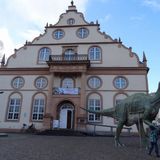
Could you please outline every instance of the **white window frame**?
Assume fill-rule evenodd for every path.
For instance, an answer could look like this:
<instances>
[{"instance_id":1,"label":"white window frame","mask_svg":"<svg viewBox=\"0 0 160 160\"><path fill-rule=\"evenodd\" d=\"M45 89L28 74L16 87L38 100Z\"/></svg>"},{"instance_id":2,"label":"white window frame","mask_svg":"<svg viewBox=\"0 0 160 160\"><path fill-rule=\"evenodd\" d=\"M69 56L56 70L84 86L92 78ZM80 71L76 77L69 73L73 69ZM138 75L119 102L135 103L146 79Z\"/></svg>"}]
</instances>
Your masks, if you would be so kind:
<instances>
[{"instance_id":1,"label":"white window frame","mask_svg":"<svg viewBox=\"0 0 160 160\"><path fill-rule=\"evenodd\" d=\"M49 56L51 55L51 49L46 47L42 48L41 48L39 52L39 62L42 63L43 63L49 60Z\"/></svg>"},{"instance_id":2,"label":"white window frame","mask_svg":"<svg viewBox=\"0 0 160 160\"><path fill-rule=\"evenodd\" d=\"M44 112L45 106L45 99L43 98L35 98L33 102L32 115L32 121L43 121Z\"/></svg>"},{"instance_id":3,"label":"white window frame","mask_svg":"<svg viewBox=\"0 0 160 160\"><path fill-rule=\"evenodd\" d=\"M78 37L83 39L88 37L89 33L89 30L86 28L79 28L77 32Z\"/></svg>"},{"instance_id":4,"label":"white window frame","mask_svg":"<svg viewBox=\"0 0 160 160\"><path fill-rule=\"evenodd\" d=\"M17 77L13 79L12 84L13 88L18 89L22 88L24 85L24 79L21 77Z\"/></svg>"},{"instance_id":5,"label":"white window frame","mask_svg":"<svg viewBox=\"0 0 160 160\"><path fill-rule=\"evenodd\" d=\"M54 39L58 40L63 38L64 36L64 31L60 29L58 29L54 31L53 34Z\"/></svg>"},{"instance_id":6,"label":"white window frame","mask_svg":"<svg viewBox=\"0 0 160 160\"><path fill-rule=\"evenodd\" d=\"M101 61L101 56L102 52L100 47L91 47L89 50L89 60L94 61Z\"/></svg>"},{"instance_id":7,"label":"white window frame","mask_svg":"<svg viewBox=\"0 0 160 160\"><path fill-rule=\"evenodd\" d=\"M88 81L88 83L89 87L93 89L97 89L101 87L102 83L101 79L98 77L90 77Z\"/></svg>"},{"instance_id":8,"label":"white window frame","mask_svg":"<svg viewBox=\"0 0 160 160\"><path fill-rule=\"evenodd\" d=\"M37 89L42 89L46 87L48 82L46 78L44 77L38 77L35 82L35 85Z\"/></svg>"},{"instance_id":9,"label":"white window frame","mask_svg":"<svg viewBox=\"0 0 160 160\"><path fill-rule=\"evenodd\" d=\"M122 77L118 77L114 79L114 84L115 88L119 89L123 89L127 87L127 82L126 78Z\"/></svg>"},{"instance_id":10,"label":"white window frame","mask_svg":"<svg viewBox=\"0 0 160 160\"><path fill-rule=\"evenodd\" d=\"M100 111L101 109L101 100L99 99L94 98L96 99L88 99L88 109L95 111ZM88 113L88 122L101 122L101 116L96 114L90 113Z\"/></svg>"},{"instance_id":11,"label":"white window frame","mask_svg":"<svg viewBox=\"0 0 160 160\"><path fill-rule=\"evenodd\" d=\"M75 58L75 54L73 49L66 49L64 53L64 59L67 60L74 60Z\"/></svg>"},{"instance_id":12,"label":"white window frame","mask_svg":"<svg viewBox=\"0 0 160 160\"><path fill-rule=\"evenodd\" d=\"M8 111L7 116L7 120L19 120L20 111L21 105L21 98L10 98Z\"/></svg>"}]
</instances>

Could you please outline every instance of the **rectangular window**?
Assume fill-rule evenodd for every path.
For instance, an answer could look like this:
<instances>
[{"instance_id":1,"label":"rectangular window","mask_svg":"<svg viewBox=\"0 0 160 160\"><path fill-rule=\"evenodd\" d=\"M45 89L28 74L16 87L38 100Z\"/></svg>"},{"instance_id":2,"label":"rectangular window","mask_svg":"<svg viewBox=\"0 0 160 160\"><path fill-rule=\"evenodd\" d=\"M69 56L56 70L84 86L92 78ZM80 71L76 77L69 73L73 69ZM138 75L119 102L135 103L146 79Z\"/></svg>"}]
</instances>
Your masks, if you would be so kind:
<instances>
[{"instance_id":1,"label":"rectangular window","mask_svg":"<svg viewBox=\"0 0 160 160\"><path fill-rule=\"evenodd\" d=\"M96 111L100 111L101 109L101 104L100 99L89 99L88 102L88 108L91 110ZM100 122L101 120L101 119L100 115L95 114L91 113L88 113L88 121L91 122Z\"/></svg>"},{"instance_id":2,"label":"rectangular window","mask_svg":"<svg viewBox=\"0 0 160 160\"><path fill-rule=\"evenodd\" d=\"M32 116L32 120L37 120L35 121L39 120L37 121L42 120L43 120L44 110L45 100L43 99L35 99L33 105Z\"/></svg>"},{"instance_id":3,"label":"rectangular window","mask_svg":"<svg viewBox=\"0 0 160 160\"><path fill-rule=\"evenodd\" d=\"M21 103L21 99L17 98L13 98L11 99L10 99L8 112L7 117L8 120L18 120L19 118L20 109Z\"/></svg>"}]
</instances>

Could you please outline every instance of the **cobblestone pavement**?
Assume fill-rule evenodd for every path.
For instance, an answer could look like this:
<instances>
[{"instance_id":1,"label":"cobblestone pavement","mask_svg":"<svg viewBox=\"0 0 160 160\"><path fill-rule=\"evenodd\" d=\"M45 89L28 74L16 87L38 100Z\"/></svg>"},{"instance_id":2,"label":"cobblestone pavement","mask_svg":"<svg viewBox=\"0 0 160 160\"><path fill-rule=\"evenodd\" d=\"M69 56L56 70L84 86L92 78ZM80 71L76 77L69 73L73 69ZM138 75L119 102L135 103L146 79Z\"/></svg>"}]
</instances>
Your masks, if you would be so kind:
<instances>
[{"instance_id":1,"label":"cobblestone pavement","mask_svg":"<svg viewBox=\"0 0 160 160\"><path fill-rule=\"evenodd\" d=\"M67 137L61 136L49 136L21 134L9 134L9 137L0 137L0 160L148 160L159 159L155 157L155 153L153 153L153 156L148 156L145 149L140 147L139 138L137 137L121 137L122 142L127 145L124 147L117 147L119 148L114 147L114 137L74 137L65 136Z\"/></svg>"}]
</instances>

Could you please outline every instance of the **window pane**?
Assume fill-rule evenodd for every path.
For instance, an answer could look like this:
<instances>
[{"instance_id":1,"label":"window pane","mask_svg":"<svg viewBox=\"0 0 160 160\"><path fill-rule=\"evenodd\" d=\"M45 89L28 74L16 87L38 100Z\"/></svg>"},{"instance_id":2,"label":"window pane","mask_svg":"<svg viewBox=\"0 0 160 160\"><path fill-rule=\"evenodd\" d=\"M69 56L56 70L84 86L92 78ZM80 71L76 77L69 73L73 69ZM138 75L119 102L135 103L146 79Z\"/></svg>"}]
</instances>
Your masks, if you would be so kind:
<instances>
[{"instance_id":1,"label":"window pane","mask_svg":"<svg viewBox=\"0 0 160 160\"><path fill-rule=\"evenodd\" d=\"M18 120L19 116L20 109L21 105L20 107L21 101L22 100L17 98L13 99L14 98L10 99L10 102L8 112L8 119L13 120Z\"/></svg>"},{"instance_id":2,"label":"window pane","mask_svg":"<svg viewBox=\"0 0 160 160\"><path fill-rule=\"evenodd\" d=\"M99 111L101 110L101 104L100 99L88 99L88 107L90 110ZM97 115L91 113L88 113L88 120L93 122L97 122L100 121L100 117L101 116Z\"/></svg>"},{"instance_id":3,"label":"window pane","mask_svg":"<svg viewBox=\"0 0 160 160\"><path fill-rule=\"evenodd\" d=\"M41 89L46 87L47 85L47 79L43 77L39 77L41 78L37 78L35 83L36 87L36 88Z\"/></svg>"},{"instance_id":4,"label":"window pane","mask_svg":"<svg viewBox=\"0 0 160 160\"><path fill-rule=\"evenodd\" d=\"M32 117L33 120L43 120L44 109L45 105L45 100L41 98L40 99L36 99L34 100Z\"/></svg>"},{"instance_id":5,"label":"window pane","mask_svg":"<svg viewBox=\"0 0 160 160\"><path fill-rule=\"evenodd\" d=\"M22 77L18 77L14 79L12 83L13 88L14 88L18 89L23 87L24 83L24 79Z\"/></svg>"},{"instance_id":6,"label":"window pane","mask_svg":"<svg viewBox=\"0 0 160 160\"><path fill-rule=\"evenodd\" d=\"M80 28L77 33L79 38L86 38L87 37L89 33L88 29L84 28Z\"/></svg>"},{"instance_id":7,"label":"window pane","mask_svg":"<svg viewBox=\"0 0 160 160\"><path fill-rule=\"evenodd\" d=\"M96 89L100 87L102 84L101 85L102 81L101 82L100 78L96 77L92 77L89 79L89 83L88 83L90 88Z\"/></svg>"},{"instance_id":8,"label":"window pane","mask_svg":"<svg viewBox=\"0 0 160 160\"><path fill-rule=\"evenodd\" d=\"M91 47L89 50L89 59L94 61L98 61L101 60L101 49L98 47Z\"/></svg>"},{"instance_id":9,"label":"window pane","mask_svg":"<svg viewBox=\"0 0 160 160\"><path fill-rule=\"evenodd\" d=\"M45 47L45 48L40 49L39 54L39 61L41 62L45 62L49 60L49 55L51 55L51 50L50 49Z\"/></svg>"},{"instance_id":10,"label":"window pane","mask_svg":"<svg viewBox=\"0 0 160 160\"><path fill-rule=\"evenodd\" d=\"M122 89L126 88L127 84L127 83L126 79L122 77L119 77L115 79L114 82L114 86L118 89Z\"/></svg>"},{"instance_id":11,"label":"window pane","mask_svg":"<svg viewBox=\"0 0 160 160\"><path fill-rule=\"evenodd\" d=\"M65 33L61 30L59 29L53 32L53 38L58 40L59 39L63 38L64 34Z\"/></svg>"}]
</instances>

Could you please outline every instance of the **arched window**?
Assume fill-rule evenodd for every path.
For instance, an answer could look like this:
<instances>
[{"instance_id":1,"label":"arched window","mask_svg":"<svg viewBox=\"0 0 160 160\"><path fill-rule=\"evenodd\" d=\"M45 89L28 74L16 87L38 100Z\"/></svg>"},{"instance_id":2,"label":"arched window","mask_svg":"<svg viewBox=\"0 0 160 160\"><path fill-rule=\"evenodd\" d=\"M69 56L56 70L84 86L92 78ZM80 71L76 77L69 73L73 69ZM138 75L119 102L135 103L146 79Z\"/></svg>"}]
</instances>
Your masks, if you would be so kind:
<instances>
[{"instance_id":1,"label":"arched window","mask_svg":"<svg viewBox=\"0 0 160 160\"><path fill-rule=\"evenodd\" d=\"M88 52L89 56L89 60L94 61L100 61L101 60L101 56L102 52L100 47L95 46L90 48L89 49L89 54Z\"/></svg>"},{"instance_id":2,"label":"arched window","mask_svg":"<svg viewBox=\"0 0 160 160\"><path fill-rule=\"evenodd\" d=\"M42 94L38 94L35 96L34 97L32 104L32 121L42 121L43 119L45 108L46 101L45 103L46 99L45 96Z\"/></svg>"},{"instance_id":3,"label":"arched window","mask_svg":"<svg viewBox=\"0 0 160 160\"><path fill-rule=\"evenodd\" d=\"M95 93L93 94L91 94L88 98L88 109L95 111L100 111L101 109L101 104L102 104L100 95L99 95ZM100 122L101 120L101 119L100 115L95 114L91 113L88 113L88 121L91 122Z\"/></svg>"},{"instance_id":4,"label":"arched window","mask_svg":"<svg viewBox=\"0 0 160 160\"><path fill-rule=\"evenodd\" d=\"M19 120L20 116L21 102L22 104L21 100L22 101L21 95L17 93L15 93L11 95L9 99L9 104L7 114L7 120L15 120L13 121L18 120Z\"/></svg>"},{"instance_id":5,"label":"arched window","mask_svg":"<svg viewBox=\"0 0 160 160\"><path fill-rule=\"evenodd\" d=\"M49 60L49 55L51 55L51 49L46 47L42 48L41 48L39 52L38 61L39 63L43 63Z\"/></svg>"},{"instance_id":6,"label":"arched window","mask_svg":"<svg viewBox=\"0 0 160 160\"><path fill-rule=\"evenodd\" d=\"M73 49L67 49L66 51L65 49L64 55L64 59L67 60L74 60L75 58L75 54Z\"/></svg>"},{"instance_id":7,"label":"arched window","mask_svg":"<svg viewBox=\"0 0 160 160\"><path fill-rule=\"evenodd\" d=\"M72 78L64 78L62 82L62 87L65 88L74 88L74 82Z\"/></svg>"}]
</instances>

